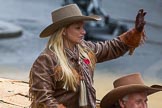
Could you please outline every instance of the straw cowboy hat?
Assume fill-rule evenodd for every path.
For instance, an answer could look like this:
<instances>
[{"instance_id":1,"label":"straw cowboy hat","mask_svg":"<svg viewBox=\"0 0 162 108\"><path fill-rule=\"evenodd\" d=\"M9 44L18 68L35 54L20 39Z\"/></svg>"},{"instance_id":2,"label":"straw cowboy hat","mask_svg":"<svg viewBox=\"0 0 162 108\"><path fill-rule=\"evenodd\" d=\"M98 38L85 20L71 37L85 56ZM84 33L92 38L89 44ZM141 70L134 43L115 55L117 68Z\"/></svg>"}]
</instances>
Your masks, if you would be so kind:
<instances>
[{"instance_id":1,"label":"straw cowboy hat","mask_svg":"<svg viewBox=\"0 0 162 108\"><path fill-rule=\"evenodd\" d=\"M149 87L149 86L144 85L144 83L142 79L140 74L139 73L135 73L133 74L129 74L131 75L124 76L114 81L113 86L114 84L114 89L109 92L105 95L101 101L101 105L100 103L101 108L111 108L118 100L122 98L128 94L138 92L146 92L148 96L149 95L159 91L162 91L162 86L158 85L153 85Z\"/></svg>"},{"instance_id":2,"label":"straw cowboy hat","mask_svg":"<svg viewBox=\"0 0 162 108\"><path fill-rule=\"evenodd\" d=\"M72 23L76 21L89 20L95 21L100 20L101 20L101 17L96 15L84 16L77 5L75 4L69 4L71 5L67 5L54 11L50 14L52 14L52 19L53 23L44 29L40 34L40 36L41 38L50 36L52 34L57 30L62 27Z\"/></svg>"}]
</instances>

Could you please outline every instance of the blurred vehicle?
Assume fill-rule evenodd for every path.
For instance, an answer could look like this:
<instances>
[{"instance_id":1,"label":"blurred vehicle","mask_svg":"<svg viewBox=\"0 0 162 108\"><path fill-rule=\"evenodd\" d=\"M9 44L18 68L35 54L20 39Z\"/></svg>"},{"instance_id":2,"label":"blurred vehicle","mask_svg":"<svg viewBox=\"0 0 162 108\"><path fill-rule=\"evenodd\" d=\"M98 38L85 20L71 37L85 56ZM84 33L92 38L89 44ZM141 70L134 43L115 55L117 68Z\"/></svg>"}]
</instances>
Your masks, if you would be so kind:
<instances>
[{"instance_id":1,"label":"blurred vehicle","mask_svg":"<svg viewBox=\"0 0 162 108\"><path fill-rule=\"evenodd\" d=\"M63 5L63 6L68 4L75 3L78 5L84 15L91 15L93 14L98 15L102 17L102 19L101 21L93 22L94 21L88 22L86 23L85 27L87 34L86 32L85 40L102 41L114 38L114 37L119 35L128 30L128 29L127 25L117 20L110 17L104 10L101 5L102 0L64 0Z\"/></svg>"},{"instance_id":2,"label":"blurred vehicle","mask_svg":"<svg viewBox=\"0 0 162 108\"><path fill-rule=\"evenodd\" d=\"M0 39L6 39L20 37L22 35L23 31L21 27L17 25L13 24L9 22L4 21L0 21Z\"/></svg>"}]
</instances>

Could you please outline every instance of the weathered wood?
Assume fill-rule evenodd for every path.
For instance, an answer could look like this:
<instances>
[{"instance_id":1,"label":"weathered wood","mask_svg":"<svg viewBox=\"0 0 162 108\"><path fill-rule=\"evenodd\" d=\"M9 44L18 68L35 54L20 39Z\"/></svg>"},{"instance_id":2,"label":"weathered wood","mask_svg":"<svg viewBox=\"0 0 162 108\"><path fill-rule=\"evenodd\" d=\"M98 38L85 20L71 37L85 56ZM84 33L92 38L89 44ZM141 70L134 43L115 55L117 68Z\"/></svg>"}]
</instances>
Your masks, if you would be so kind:
<instances>
[{"instance_id":1,"label":"weathered wood","mask_svg":"<svg viewBox=\"0 0 162 108\"><path fill-rule=\"evenodd\" d=\"M28 108L30 104L29 97L28 93L29 87L27 82L14 80L2 78L0 78L0 108Z\"/></svg>"}]
</instances>

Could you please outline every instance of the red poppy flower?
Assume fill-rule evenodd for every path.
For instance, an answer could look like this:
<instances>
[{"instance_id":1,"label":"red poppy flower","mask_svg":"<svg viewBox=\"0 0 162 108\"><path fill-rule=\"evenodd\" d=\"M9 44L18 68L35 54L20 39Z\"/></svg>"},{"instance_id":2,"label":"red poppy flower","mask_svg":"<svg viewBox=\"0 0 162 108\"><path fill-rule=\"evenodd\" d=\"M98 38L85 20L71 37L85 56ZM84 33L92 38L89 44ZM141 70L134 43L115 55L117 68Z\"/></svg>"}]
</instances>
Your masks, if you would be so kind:
<instances>
[{"instance_id":1,"label":"red poppy flower","mask_svg":"<svg viewBox=\"0 0 162 108\"><path fill-rule=\"evenodd\" d=\"M90 63L89 59L85 58L83 60L85 64L89 65Z\"/></svg>"}]
</instances>

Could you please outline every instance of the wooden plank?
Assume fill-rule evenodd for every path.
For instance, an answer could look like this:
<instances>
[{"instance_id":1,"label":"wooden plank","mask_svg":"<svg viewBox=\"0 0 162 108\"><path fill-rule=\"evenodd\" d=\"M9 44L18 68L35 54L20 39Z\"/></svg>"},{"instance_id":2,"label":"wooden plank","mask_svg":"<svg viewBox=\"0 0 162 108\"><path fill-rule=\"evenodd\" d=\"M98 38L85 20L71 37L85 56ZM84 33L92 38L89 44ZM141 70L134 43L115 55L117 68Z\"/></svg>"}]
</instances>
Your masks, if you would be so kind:
<instances>
[{"instance_id":1,"label":"wooden plank","mask_svg":"<svg viewBox=\"0 0 162 108\"><path fill-rule=\"evenodd\" d=\"M0 108L23 108L21 107L25 108L29 107L30 103L28 96L29 97L28 93L29 94L28 92L29 88L28 83L23 81L14 80L2 78L0 78Z\"/></svg>"}]
</instances>

